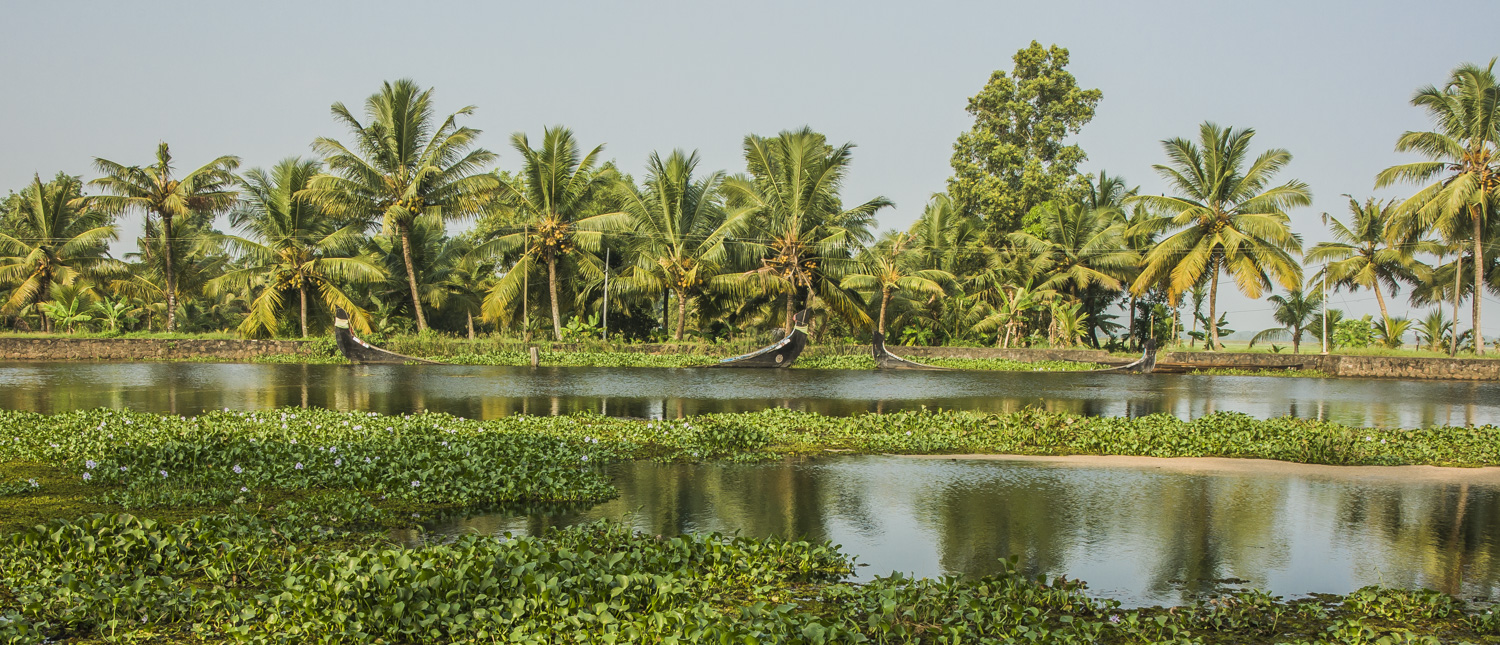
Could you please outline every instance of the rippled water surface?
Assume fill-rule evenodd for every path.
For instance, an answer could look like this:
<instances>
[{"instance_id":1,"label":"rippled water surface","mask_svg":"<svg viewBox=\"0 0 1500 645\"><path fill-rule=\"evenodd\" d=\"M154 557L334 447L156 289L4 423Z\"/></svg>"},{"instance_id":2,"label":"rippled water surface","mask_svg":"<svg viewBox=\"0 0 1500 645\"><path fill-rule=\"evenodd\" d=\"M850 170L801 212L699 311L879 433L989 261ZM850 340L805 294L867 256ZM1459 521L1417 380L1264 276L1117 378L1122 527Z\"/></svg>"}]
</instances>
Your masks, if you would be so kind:
<instances>
[{"instance_id":1,"label":"rippled water surface","mask_svg":"<svg viewBox=\"0 0 1500 645\"><path fill-rule=\"evenodd\" d=\"M392 413L433 410L474 418L493 418L515 413L558 414L589 410L619 416L660 417L784 407L837 415L934 407L983 411L1008 411L1030 406L1094 415L1133 416L1162 412L1189 418L1217 411L1237 411L1260 417L1288 415L1330 419L1350 424L1416 427L1435 424L1500 423L1500 383L1224 376L998 372L890 372L835 370L778 370L449 366L383 366L172 363L0 363L0 407L50 412L106 406L186 415L219 408L250 409L304 405Z\"/></svg>"},{"instance_id":2,"label":"rippled water surface","mask_svg":"<svg viewBox=\"0 0 1500 645\"><path fill-rule=\"evenodd\" d=\"M1023 571L1088 580L1091 594L1134 605L1175 604L1221 589L1255 587L1281 595L1346 593L1368 584L1438 589L1470 598L1500 598L1500 485L1338 474L1202 473L1147 467L1068 465L1018 461L956 460L872 456L765 465L678 465L637 462L612 466L620 498L579 512L486 515L442 522L431 529L437 533L536 534L546 527L604 518L622 520L651 535L714 531L755 536L797 536L831 540L858 557L862 578L896 571L923 576L994 573L999 558L1018 555Z\"/></svg>"}]
</instances>

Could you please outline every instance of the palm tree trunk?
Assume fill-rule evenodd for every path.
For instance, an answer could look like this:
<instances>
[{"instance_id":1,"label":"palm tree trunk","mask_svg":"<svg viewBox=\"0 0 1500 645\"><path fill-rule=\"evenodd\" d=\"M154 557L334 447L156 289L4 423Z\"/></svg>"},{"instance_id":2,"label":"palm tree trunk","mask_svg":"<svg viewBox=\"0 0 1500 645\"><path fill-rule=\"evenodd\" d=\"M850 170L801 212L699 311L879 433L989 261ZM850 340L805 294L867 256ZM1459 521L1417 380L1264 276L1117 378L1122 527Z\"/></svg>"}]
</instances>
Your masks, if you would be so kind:
<instances>
[{"instance_id":1,"label":"palm tree trunk","mask_svg":"<svg viewBox=\"0 0 1500 645\"><path fill-rule=\"evenodd\" d=\"M1300 327L1294 324L1291 328L1293 347L1293 354L1300 354L1300 338L1302 331Z\"/></svg>"},{"instance_id":2,"label":"palm tree trunk","mask_svg":"<svg viewBox=\"0 0 1500 645\"><path fill-rule=\"evenodd\" d=\"M473 321L472 311L466 312L467 318L468 339L472 341L475 340L476 336Z\"/></svg>"},{"instance_id":3,"label":"palm tree trunk","mask_svg":"<svg viewBox=\"0 0 1500 645\"><path fill-rule=\"evenodd\" d=\"M1457 352L1459 333L1458 325L1459 313L1459 307L1461 291L1462 254L1460 251L1457 261L1455 272L1453 310L1453 327L1451 337L1450 356L1455 356Z\"/></svg>"},{"instance_id":4,"label":"palm tree trunk","mask_svg":"<svg viewBox=\"0 0 1500 645\"><path fill-rule=\"evenodd\" d=\"M1381 292L1380 285L1378 278L1374 284L1374 290L1379 308L1382 314L1382 321L1390 321L1387 309L1386 303Z\"/></svg>"},{"instance_id":5,"label":"palm tree trunk","mask_svg":"<svg viewBox=\"0 0 1500 645\"><path fill-rule=\"evenodd\" d=\"M794 315L795 287L787 293L785 311L784 333L790 335L794 328Z\"/></svg>"},{"instance_id":6,"label":"palm tree trunk","mask_svg":"<svg viewBox=\"0 0 1500 645\"><path fill-rule=\"evenodd\" d=\"M678 317L674 337L675 340L682 340L684 335L686 314L686 302L685 292L678 290L674 292L678 300Z\"/></svg>"},{"instance_id":7,"label":"palm tree trunk","mask_svg":"<svg viewBox=\"0 0 1500 645\"><path fill-rule=\"evenodd\" d=\"M166 304L167 309L165 327L167 332L175 332L176 288L176 278L174 270L172 252L172 217L168 215L163 215L163 252L165 272Z\"/></svg>"},{"instance_id":8,"label":"palm tree trunk","mask_svg":"<svg viewBox=\"0 0 1500 645\"><path fill-rule=\"evenodd\" d=\"M415 278L414 265L411 254L410 231L408 226L404 225L400 227L403 256L406 271L419 333L427 331L427 326L421 302L420 302L418 286Z\"/></svg>"},{"instance_id":9,"label":"palm tree trunk","mask_svg":"<svg viewBox=\"0 0 1500 645\"><path fill-rule=\"evenodd\" d=\"M554 328L554 340L561 341L561 333L560 314L557 296L556 263L556 257L549 257L548 260L549 284L548 283L549 290L551 314Z\"/></svg>"},{"instance_id":10,"label":"palm tree trunk","mask_svg":"<svg viewBox=\"0 0 1500 645\"><path fill-rule=\"evenodd\" d=\"M1484 283L1484 267L1482 246L1483 238L1482 219L1476 207L1470 207L1474 226L1474 271L1475 293L1472 305L1473 309L1472 318L1474 345L1476 355L1484 355L1484 343L1481 325L1481 317L1482 305L1481 290Z\"/></svg>"},{"instance_id":11,"label":"palm tree trunk","mask_svg":"<svg viewBox=\"0 0 1500 645\"><path fill-rule=\"evenodd\" d=\"M1217 351L1219 347L1216 310L1216 297L1220 260L1216 253L1213 261L1209 299L1209 313L1206 325L1209 332L1210 344L1207 351Z\"/></svg>"},{"instance_id":12,"label":"palm tree trunk","mask_svg":"<svg viewBox=\"0 0 1500 645\"><path fill-rule=\"evenodd\" d=\"M886 329L885 323L888 304L891 297L890 291L882 290L882 298L879 313L878 330L882 337L884 337Z\"/></svg>"},{"instance_id":13,"label":"palm tree trunk","mask_svg":"<svg viewBox=\"0 0 1500 645\"><path fill-rule=\"evenodd\" d=\"M1138 344L1135 326L1136 298L1132 295L1129 299L1129 350L1133 352L1137 350Z\"/></svg>"},{"instance_id":14,"label":"palm tree trunk","mask_svg":"<svg viewBox=\"0 0 1500 645\"><path fill-rule=\"evenodd\" d=\"M305 339L308 335L307 318L307 302L305 282L299 288L300 310L300 321L301 337Z\"/></svg>"}]
</instances>

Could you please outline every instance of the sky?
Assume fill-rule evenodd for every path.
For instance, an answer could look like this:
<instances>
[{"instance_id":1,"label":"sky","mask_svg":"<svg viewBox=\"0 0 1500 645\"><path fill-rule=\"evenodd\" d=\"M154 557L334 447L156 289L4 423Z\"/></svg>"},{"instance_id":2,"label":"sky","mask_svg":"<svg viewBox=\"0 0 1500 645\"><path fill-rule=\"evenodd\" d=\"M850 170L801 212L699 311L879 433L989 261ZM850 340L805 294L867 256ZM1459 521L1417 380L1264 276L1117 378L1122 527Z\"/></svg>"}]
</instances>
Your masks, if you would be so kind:
<instances>
[{"instance_id":1,"label":"sky","mask_svg":"<svg viewBox=\"0 0 1500 645\"><path fill-rule=\"evenodd\" d=\"M808 126L857 148L843 197L851 203L883 194L897 205L879 216L881 229L908 228L930 196L946 187L953 141L973 123L963 108L995 69L1011 70L1013 54L1033 41L1067 47L1078 84L1104 92L1095 117L1075 139L1089 155L1080 170L1123 175L1147 194L1166 190L1150 166L1164 162L1161 139L1195 136L1202 121L1256 129L1255 149L1287 148L1294 159L1281 178L1308 182L1315 202L1290 214L1307 246L1328 239L1320 214L1345 218L1347 198L1405 196L1410 187L1373 191L1373 177L1381 168L1416 159L1392 151L1403 131L1430 129L1428 118L1408 101L1418 87L1442 83L1453 66L1500 56L1500 43L1455 32L1455 24L1495 25L1500 5L1492 2L1196 2L805 2L703 3L644 0L637 2L295 2L20 3L9 6L0 55L0 192L61 171L92 178L95 156L133 165L150 163L157 141L167 141L184 172L224 153L241 156L244 168L268 166L287 156L310 156L314 137L348 138L328 114L334 101L356 108L385 81L406 77L433 88L443 114L471 104L477 111L463 123L484 130L479 143L500 155L498 167L514 170L520 164L509 134L526 131L535 142L544 126L566 124L586 146L604 144L604 155L638 176L650 151L699 150L703 169L743 170L742 137ZM1225 290L1219 296L1233 329L1254 331L1273 325L1269 305ZM1356 315L1378 312L1371 292L1334 293L1330 304ZM1500 337L1500 301L1486 295L1485 337ZM142 225L136 215L122 226L122 240L134 240ZM1391 299L1394 316L1407 313L1405 294Z\"/></svg>"}]
</instances>

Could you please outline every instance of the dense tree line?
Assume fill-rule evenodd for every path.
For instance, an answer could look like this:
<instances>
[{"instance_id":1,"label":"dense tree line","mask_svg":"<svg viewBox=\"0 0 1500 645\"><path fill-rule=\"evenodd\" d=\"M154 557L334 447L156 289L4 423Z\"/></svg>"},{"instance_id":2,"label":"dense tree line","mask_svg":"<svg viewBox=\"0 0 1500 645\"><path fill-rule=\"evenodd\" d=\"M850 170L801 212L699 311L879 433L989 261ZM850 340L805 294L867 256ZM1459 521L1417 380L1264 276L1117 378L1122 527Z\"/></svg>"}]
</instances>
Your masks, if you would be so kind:
<instances>
[{"instance_id":1,"label":"dense tree line","mask_svg":"<svg viewBox=\"0 0 1500 645\"><path fill-rule=\"evenodd\" d=\"M520 132L510 137L519 168L495 168L497 155L480 145L481 132L464 124L473 106L442 116L433 108L433 91L407 79L386 83L356 111L336 102L330 110L341 132L312 142L313 155L241 172L239 158L224 155L184 173L165 142L145 165L95 159L96 178L38 177L0 203L0 315L9 328L34 331L233 330L246 337L309 336L325 330L333 307L350 310L360 330L507 334L564 339L603 332L629 338L717 339L790 328L795 311L809 306L816 334L859 338L877 330L906 343L1133 347L1147 336L1218 348L1229 321L1218 309L1221 283L1274 305L1279 327L1258 333L1255 342L1289 340L1295 352L1306 335L1346 344L1399 344L1411 333L1428 349L1483 351L1480 297L1498 292L1493 211L1500 196L1500 88L1490 66L1460 65L1442 85L1419 89L1412 101L1432 117L1432 130L1402 133L1395 149L1425 158L1381 171L1373 187L1412 186L1411 197L1388 202L1350 197L1348 217L1323 216L1334 240L1307 247L1291 229L1288 210L1312 203L1306 183L1279 177L1293 157L1286 149L1257 149L1254 130L1204 123L1195 136L1162 141L1164 195L1143 195L1117 174L1080 174L1085 152L1067 141L1091 120L1103 94L1076 84L1065 49L1032 43L968 102L975 123L954 144L953 176L909 230L876 233L876 215L893 205L884 197L843 195L855 148L805 128L743 139L744 168L738 172L702 169L695 152L652 153L638 179L560 126L547 128L536 143ZM1373 290L1382 320L1355 322L1321 306L1324 291ZM145 234L122 259L109 255L120 216L144 216ZM1405 288L1412 306L1435 307L1418 323L1391 315L1386 300ZM1472 305L1470 329L1456 334L1462 300Z\"/></svg>"}]
</instances>

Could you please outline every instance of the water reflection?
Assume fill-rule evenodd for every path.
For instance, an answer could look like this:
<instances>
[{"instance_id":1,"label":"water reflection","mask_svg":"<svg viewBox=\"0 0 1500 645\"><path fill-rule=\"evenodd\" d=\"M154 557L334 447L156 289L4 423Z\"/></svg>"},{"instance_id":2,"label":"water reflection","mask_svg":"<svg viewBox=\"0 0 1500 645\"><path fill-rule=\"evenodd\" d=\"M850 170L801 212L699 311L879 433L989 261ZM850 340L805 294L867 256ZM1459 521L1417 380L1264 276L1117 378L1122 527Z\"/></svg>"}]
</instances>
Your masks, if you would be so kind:
<instances>
[{"instance_id":1,"label":"water reflection","mask_svg":"<svg viewBox=\"0 0 1500 645\"><path fill-rule=\"evenodd\" d=\"M921 407L1003 412L1032 407L1090 415L1135 416L1165 412L1189 419L1218 411L1237 411L1260 417L1291 416L1329 419L1349 424L1415 427L1437 424L1500 424L1500 383L1476 382L1062 373L830 371L818 370L725 370L637 368L537 368L470 366L379 366L152 363L0 363L0 407L50 412L103 406L187 415L220 408L255 409L297 405L392 413L432 410L484 420L518 413L551 415L590 411L611 415L654 418L783 407L836 415L916 409Z\"/></svg>"},{"instance_id":2,"label":"water reflection","mask_svg":"<svg viewBox=\"0 0 1500 645\"><path fill-rule=\"evenodd\" d=\"M757 536L780 535L833 540L858 557L862 576L900 571L923 576L993 573L1000 558L1019 554L1025 571L1087 580L1092 594L1135 604L1177 604L1235 581L1283 595L1345 593L1368 584L1437 589L1469 597L1494 598L1500 591L1500 478L1488 474L1484 484L1299 473L1182 472L1150 467L1086 466L1010 461L929 460L892 457L849 457L820 462L761 465L618 464L611 473L622 497L583 511L522 514L495 514L447 521L431 529L445 536L464 532L534 534L547 527L603 518L622 520L647 533L668 535L709 530Z\"/></svg>"}]
</instances>

